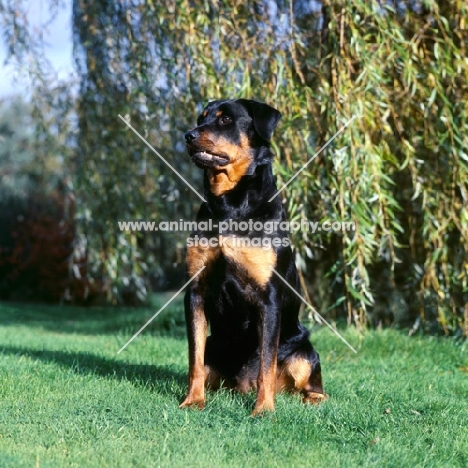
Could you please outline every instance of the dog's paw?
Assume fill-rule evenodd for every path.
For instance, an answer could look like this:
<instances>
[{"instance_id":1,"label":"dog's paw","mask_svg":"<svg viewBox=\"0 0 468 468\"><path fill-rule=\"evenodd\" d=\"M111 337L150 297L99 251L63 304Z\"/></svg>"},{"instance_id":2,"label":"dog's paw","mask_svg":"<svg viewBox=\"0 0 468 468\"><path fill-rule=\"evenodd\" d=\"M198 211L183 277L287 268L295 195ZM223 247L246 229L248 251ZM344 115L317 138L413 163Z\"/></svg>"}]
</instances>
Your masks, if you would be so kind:
<instances>
[{"instance_id":1,"label":"dog's paw","mask_svg":"<svg viewBox=\"0 0 468 468\"><path fill-rule=\"evenodd\" d=\"M201 410L205 407L205 399L203 398L193 398L189 396L188 396L180 403L179 408L193 408Z\"/></svg>"},{"instance_id":2,"label":"dog's paw","mask_svg":"<svg viewBox=\"0 0 468 468\"><path fill-rule=\"evenodd\" d=\"M319 404L329 399L328 395L324 393L325 394L314 392L310 392L305 395L303 399L303 403L315 405Z\"/></svg>"},{"instance_id":3,"label":"dog's paw","mask_svg":"<svg viewBox=\"0 0 468 468\"><path fill-rule=\"evenodd\" d=\"M268 402L259 402L257 401L255 405L252 413L252 417L255 417L264 415L268 412L273 412L275 409L274 402L266 403Z\"/></svg>"}]
</instances>

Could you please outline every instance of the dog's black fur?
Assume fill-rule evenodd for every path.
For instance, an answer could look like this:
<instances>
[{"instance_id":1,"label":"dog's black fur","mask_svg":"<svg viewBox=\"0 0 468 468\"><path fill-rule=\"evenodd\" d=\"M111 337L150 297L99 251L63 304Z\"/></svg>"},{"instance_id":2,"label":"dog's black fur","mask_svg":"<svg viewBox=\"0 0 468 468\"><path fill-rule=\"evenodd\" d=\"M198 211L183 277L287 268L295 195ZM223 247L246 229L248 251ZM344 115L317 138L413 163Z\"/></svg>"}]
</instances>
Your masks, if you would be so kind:
<instances>
[{"instance_id":1,"label":"dog's black fur","mask_svg":"<svg viewBox=\"0 0 468 468\"><path fill-rule=\"evenodd\" d=\"M282 114L268 105L252 100L236 99L210 102L198 119L196 127L185 134L187 150L193 162L204 171L204 191L207 202L202 204L197 217L197 222L213 220L213 227L193 232L188 242L187 262L188 272L191 277L205 267L191 283L185 297L185 308L189 346L189 392L180 407L192 406L203 407L205 402L204 387L218 388L221 384L245 392L254 388L258 395L253 414L274 409L274 395L276 391L287 390L302 392L304 402L316 403L326 399L322 384L319 356L309 341L309 332L298 320L300 300L272 269L279 273L296 291L300 292L299 280L287 231L278 228L271 233L255 230L252 223L249 227L231 225L221 233L218 224L228 220L241 221L282 222L287 218L279 196L268 202L277 192L271 164L273 156L268 142ZM258 241L256 246L235 246L234 241L240 238ZM206 339L208 323L212 334Z\"/></svg>"}]
</instances>

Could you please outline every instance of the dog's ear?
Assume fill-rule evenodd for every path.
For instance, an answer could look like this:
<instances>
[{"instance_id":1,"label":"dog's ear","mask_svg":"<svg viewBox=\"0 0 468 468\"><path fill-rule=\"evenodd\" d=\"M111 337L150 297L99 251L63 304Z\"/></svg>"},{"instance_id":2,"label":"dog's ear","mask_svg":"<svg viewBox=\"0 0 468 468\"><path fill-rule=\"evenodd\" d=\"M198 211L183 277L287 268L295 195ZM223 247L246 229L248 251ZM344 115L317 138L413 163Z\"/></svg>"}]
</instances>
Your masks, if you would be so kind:
<instances>
[{"instance_id":1,"label":"dog's ear","mask_svg":"<svg viewBox=\"0 0 468 468\"><path fill-rule=\"evenodd\" d=\"M242 99L237 99L241 104L245 105L252 117L253 121L254 127L259 136L266 141L270 140L273 132L277 125L281 117L281 113L274 108L264 103L252 100Z\"/></svg>"}]
</instances>

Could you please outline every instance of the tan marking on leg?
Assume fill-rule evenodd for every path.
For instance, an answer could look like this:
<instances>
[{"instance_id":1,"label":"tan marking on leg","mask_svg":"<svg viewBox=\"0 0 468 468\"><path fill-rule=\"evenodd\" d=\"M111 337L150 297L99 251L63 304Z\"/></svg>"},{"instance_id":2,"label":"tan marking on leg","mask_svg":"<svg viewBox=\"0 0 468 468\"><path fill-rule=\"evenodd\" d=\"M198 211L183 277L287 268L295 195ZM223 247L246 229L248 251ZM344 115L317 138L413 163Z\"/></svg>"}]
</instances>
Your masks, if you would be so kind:
<instances>
[{"instance_id":1,"label":"tan marking on leg","mask_svg":"<svg viewBox=\"0 0 468 468\"><path fill-rule=\"evenodd\" d=\"M221 251L219 246L213 247L209 246L205 247L198 245L196 246L191 246L187 248L187 255L186 257L188 273L190 277L194 275L197 272L204 266L208 267L219 255ZM201 273L202 277L205 271Z\"/></svg>"},{"instance_id":2,"label":"tan marking on leg","mask_svg":"<svg viewBox=\"0 0 468 468\"><path fill-rule=\"evenodd\" d=\"M321 389L321 379L319 375L312 376L313 372L312 363L305 358L293 356L290 360L282 364L277 382L277 391L288 391L299 392L303 394L303 403L317 404L327 400L329 395L315 391L311 389ZM310 383L314 381L320 380L319 384L316 383L315 387Z\"/></svg>"},{"instance_id":3,"label":"tan marking on leg","mask_svg":"<svg viewBox=\"0 0 468 468\"><path fill-rule=\"evenodd\" d=\"M192 330L193 336L189 336L189 388L188 395L180 405L181 408L185 407L194 406L200 409L204 407L205 401L205 397L204 393L206 376L205 374L204 357L207 329L207 322L203 308L203 304L199 304L192 313ZM189 275L192 276L204 266L209 266L217 257L220 253L219 247L203 247L199 245L187 248L187 267ZM201 281L205 272L201 272L201 277L197 278L197 282Z\"/></svg>"},{"instance_id":4,"label":"tan marking on leg","mask_svg":"<svg viewBox=\"0 0 468 468\"><path fill-rule=\"evenodd\" d=\"M293 357L287 361L282 363L278 373L277 384L277 391L292 391L296 392L304 390L307 388L312 369L311 363L306 359L299 357Z\"/></svg>"},{"instance_id":5,"label":"tan marking on leg","mask_svg":"<svg viewBox=\"0 0 468 468\"><path fill-rule=\"evenodd\" d=\"M266 411L274 411L275 407L274 403L274 399L276 388L276 376L277 370L276 357L273 363L266 372L262 372L262 368L260 371L258 381L258 388L257 399L251 416L256 416Z\"/></svg>"},{"instance_id":6,"label":"tan marking on leg","mask_svg":"<svg viewBox=\"0 0 468 468\"><path fill-rule=\"evenodd\" d=\"M271 248L266 248L236 245L247 239L224 236L220 236L220 243L223 254L229 259L238 265L247 272L248 276L252 278L257 284L263 287L267 284L271 276L276 263L276 252Z\"/></svg>"},{"instance_id":7,"label":"tan marking on leg","mask_svg":"<svg viewBox=\"0 0 468 468\"><path fill-rule=\"evenodd\" d=\"M189 351L189 386L188 395L179 406L180 408L193 406L202 409L205 404L205 375L204 356L206 341L207 325L207 321L202 307L198 307L193 314L193 329L194 333L193 340L194 349Z\"/></svg>"},{"instance_id":8,"label":"tan marking on leg","mask_svg":"<svg viewBox=\"0 0 468 468\"><path fill-rule=\"evenodd\" d=\"M308 381L311 374L312 368L311 363L307 360L303 358L295 358L289 363L287 367L287 371L291 378L294 384L294 389L298 391L304 389L308 385Z\"/></svg>"}]
</instances>

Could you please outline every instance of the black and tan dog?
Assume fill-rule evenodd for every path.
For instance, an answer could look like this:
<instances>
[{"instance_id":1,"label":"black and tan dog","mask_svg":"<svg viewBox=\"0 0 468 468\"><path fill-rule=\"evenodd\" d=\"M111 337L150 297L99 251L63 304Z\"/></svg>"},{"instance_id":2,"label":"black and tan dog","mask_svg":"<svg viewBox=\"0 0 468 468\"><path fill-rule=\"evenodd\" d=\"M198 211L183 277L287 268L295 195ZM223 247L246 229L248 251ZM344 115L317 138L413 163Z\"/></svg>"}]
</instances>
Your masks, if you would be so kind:
<instances>
[{"instance_id":1,"label":"black and tan dog","mask_svg":"<svg viewBox=\"0 0 468 468\"><path fill-rule=\"evenodd\" d=\"M287 218L279 196L268 202L277 190L271 166L273 156L269 146L271 136L281 116L277 110L265 104L251 100L237 99L210 102L198 119L196 127L185 134L187 150L193 162L204 171L205 198L207 202L202 204L197 218L197 222L212 220L212 228L193 232L188 240L187 265L190 278L205 267L190 285L185 297L185 309L189 347L189 392L180 407L205 407L205 386L215 389L222 385L244 392L254 389L258 392L253 414L274 409L274 396L277 391L288 390L302 393L304 402L317 403L327 398L323 390L319 357L309 341L309 332L298 320L300 300L276 274L274 270L298 291L301 291L287 232L277 228ZM271 229L261 231L254 229L258 222L267 223ZM211 334L207 339L208 323Z\"/></svg>"}]
</instances>

